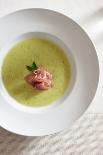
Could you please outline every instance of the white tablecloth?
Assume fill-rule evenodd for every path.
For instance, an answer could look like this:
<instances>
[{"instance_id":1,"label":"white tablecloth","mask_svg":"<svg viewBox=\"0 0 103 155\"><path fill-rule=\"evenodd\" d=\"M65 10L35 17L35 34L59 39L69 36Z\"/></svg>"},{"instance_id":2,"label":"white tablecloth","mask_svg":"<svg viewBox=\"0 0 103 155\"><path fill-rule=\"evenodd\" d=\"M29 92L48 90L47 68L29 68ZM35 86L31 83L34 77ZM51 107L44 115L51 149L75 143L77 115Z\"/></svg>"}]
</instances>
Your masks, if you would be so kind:
<instances>
[{"instance_id":1,"label":"white tablecloth","mask_svg":"<svg viewBox=\"0 0 103 155\"><path fill-rule=\"evenodd\" d=\"M100 67L100 79L98 89L95 97L91 105L87 111L81 119L75 123L75 124L70 130L51 136L39 137L35 138L18 136L9 132L4 130L5 129L0 128L0 155L103 155L103 0L0 0L0 17L1 17L9 13L20 9L29 8L45 8L54 10L62 13L70 17L83 27L86 32L87 32L94 44L98 55Z\"/></svg>"}]
</instances>

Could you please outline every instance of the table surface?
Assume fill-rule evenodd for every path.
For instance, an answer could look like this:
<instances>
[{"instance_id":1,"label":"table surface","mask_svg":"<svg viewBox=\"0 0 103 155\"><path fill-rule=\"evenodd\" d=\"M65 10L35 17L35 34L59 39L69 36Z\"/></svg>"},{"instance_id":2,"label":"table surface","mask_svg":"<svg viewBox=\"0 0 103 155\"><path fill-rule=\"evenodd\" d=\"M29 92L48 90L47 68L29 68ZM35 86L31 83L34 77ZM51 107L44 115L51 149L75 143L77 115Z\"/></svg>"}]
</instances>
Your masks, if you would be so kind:
<instances>
[{"instance_id":1,"label":"table surface","mask_svg":"<svg viewBox=\"0 0 103 155\"><path fill-rule=\"evenodd\" d=\"M26 137L18 136L7 131L1 128L0 129L0 155L53 155L103 155L103 99L103 45L103 0L0 0L0 17L1 17L9 13L20 9L29 8L45 8L53 10L58 11L70 17L78 23L87 32L95 46L99 60L100 70L100 78L97 92L94 99L92 103L85 114L70 130L62 132L62 133L54 135L34 138L30 137Z\"/></svg>"}]
</instances>

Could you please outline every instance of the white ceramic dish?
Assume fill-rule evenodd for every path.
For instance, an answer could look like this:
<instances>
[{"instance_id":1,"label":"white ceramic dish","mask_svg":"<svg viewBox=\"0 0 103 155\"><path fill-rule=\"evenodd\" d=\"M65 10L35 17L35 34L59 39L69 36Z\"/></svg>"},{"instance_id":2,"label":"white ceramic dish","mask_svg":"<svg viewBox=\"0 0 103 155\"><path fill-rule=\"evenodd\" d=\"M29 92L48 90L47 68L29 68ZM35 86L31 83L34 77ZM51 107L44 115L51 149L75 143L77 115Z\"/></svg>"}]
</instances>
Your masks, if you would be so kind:
<instances>
[{"instance_id":1,"label":"white ceramic dish","mask_svg":"<svg viewBox=\"0 0 103 155\"><path fill-rule=\"evenodd\" d=\"M0 67L2 64L3 56L5 55L7 47L12 44L15 38L22 38L23 34L35 33L40 32L50 34L56 37L62 41L71 52L76 65L76 70L73 74L77 76L76 77L75 83L70 94L67 92L68 96L63 99L61 103L57 106L48 109L44 108L39 110L35 109L34 111L29 110L12 105L14 101L9 98L3 88L2 81L0 81L0 90L1 94L0 99L1 100L0 107L0 125L6 129L12 132L23 135L32 136L40 136L52 134L68 128L71 126L74 121L80 117L82 113L86 110L88 106L91 102L95 94L97 88L99 77L99 68L97 55L93 45L91 41L84 31L73 21L69 18L61 14L54 11L43 9L27 9L25 10L18 11L4 17L0 19L0 48L1 52L0 57ZM45 110L42 112L43 109L46 109L46 112Z\"/></svg>"}]
</instances>

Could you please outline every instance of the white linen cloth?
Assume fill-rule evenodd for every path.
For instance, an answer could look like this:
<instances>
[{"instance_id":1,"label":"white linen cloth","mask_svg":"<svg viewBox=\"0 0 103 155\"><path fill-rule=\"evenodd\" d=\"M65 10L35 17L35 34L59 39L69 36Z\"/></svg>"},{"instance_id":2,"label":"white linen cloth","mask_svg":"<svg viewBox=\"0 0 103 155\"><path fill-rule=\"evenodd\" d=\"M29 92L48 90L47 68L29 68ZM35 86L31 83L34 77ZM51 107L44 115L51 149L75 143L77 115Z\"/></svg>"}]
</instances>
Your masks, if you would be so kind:
<instances>
[{"instance_id":1,"label":"white linen cloth","mask_svg":"<svg viewBox=\"0 0 103 155\"><path fill-rule=\"evenodd\" d=\"M45 8L53 10L58 11L70 17L78 23L87 32L95 46L99 60L100 70L100 79L98 89L94 99L87 111L68 131L64 131L60 133L53 135L41 137L25 137L16 135L9 132L1 128L0 129L0 155L103 155L103 0L0 0L0 17L1 17L9 13L20 9L29 8Z\"/></svg>"}]
</instances>

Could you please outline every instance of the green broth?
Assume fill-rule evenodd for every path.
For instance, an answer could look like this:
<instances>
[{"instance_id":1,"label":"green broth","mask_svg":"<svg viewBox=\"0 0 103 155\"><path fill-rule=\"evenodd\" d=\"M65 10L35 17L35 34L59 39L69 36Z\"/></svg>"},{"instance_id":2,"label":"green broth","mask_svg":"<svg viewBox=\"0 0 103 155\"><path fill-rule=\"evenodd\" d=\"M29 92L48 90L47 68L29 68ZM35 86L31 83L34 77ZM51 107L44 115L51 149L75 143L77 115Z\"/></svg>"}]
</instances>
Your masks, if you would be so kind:
<instances>
[{"instance_id":1,"label":"green broth","mask_svg":"<svg viewBox=\"0 0 103 155\"><path fill-rule=\"evenodd\" d=\"M47 40L35 38L36 39L30 39L24 40L18 43L12 48L9 51L4 60L2 68L2 76L4 84L8 92L13 98L19 102L24 105L31 106L43 106L48 105L60 98L65 92L68 86L69 80L70 82L71 72L71 68L67 58L62 49L52 42ZM36 90L25 81L24 78L30 72L26 70L26 65L30 65L34 60L38 66L41 65L49 71L53 76L53 86L51 89L43 91L37 90Z\"/></svg>"}]
</instances>

